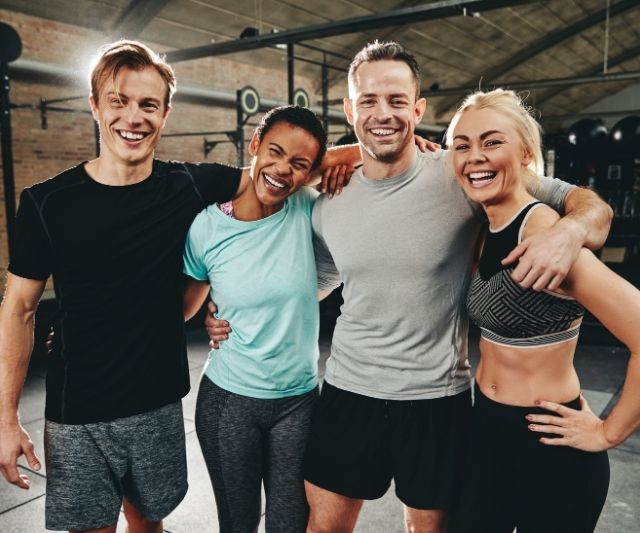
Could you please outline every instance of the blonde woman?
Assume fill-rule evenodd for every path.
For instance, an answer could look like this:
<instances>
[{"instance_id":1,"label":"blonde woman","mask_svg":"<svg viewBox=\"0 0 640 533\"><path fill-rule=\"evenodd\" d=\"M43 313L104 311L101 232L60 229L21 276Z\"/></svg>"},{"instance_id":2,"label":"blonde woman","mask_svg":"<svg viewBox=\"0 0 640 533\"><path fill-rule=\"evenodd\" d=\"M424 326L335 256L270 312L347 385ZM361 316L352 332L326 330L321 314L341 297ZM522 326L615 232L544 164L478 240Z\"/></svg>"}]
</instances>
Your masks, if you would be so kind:
<instances>
[{"instance_id":1,"label":"blonde woman","mask_svg":"<svg viewBox=\"0 0 640 533\"><path fill-rule=\"evenodd\" d=\"M593 532L605 501L609 482L609 465L606 450L624 441L640 424L640 335L637 328L640 318L640 291L606 267L588 249L583 249L564 282L554 292L521 288L509 275L515 265L500 262L519 242L552 226L560 215L528 194L526 184L542 172L540 128L514 92L499 89L485 93L479 92L467 98L452 120L447 136L456 177L470 199L482 205L490 222L472 278L467 304L470 316L481 329L481 358L477 370L470 459L459 511L453 516L450 530L456 533L511 533L516 526L519 533ZM582 394L573 359L585 307L631 350L623 394L609 416L603 421L591 411Z\"/></svg>"}]
</instances>

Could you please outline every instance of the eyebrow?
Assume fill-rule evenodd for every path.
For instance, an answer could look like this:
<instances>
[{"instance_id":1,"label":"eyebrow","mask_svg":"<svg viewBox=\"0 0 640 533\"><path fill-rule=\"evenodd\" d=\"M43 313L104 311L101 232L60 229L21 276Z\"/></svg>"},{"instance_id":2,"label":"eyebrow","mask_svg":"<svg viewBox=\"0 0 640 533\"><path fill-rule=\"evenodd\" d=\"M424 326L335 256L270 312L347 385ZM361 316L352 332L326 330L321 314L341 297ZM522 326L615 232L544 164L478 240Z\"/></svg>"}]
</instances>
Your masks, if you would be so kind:
<instances>
[{"instance_id":1,"label":"eyebrow","mask_svg":"<svg viewBox=\"0 0 640 533\"><path fill-rule=\"evenodd\" d=\"M377 97L380 96L394 98L400 97L405 98L409 98L409 94L404 92L399 92L401 93L394 93L387 95L385 94L381 95L377 93L364 93L359 96L359 98Z\"/></svg>"},{"instance_id":2,"label":"eyebrow","mask_svg":"<svg viewBox=\"0 0 640 533\"><path fill-rule=\"evenodd\" d=\"M479 136L481 140L483 140L487 137L491 135L496 133L501 134L505 134L499 130L490 130L485 132L484 132ZM469 139L470 138L465 135L460 134L455 136L454 136L453 140L460 139L468 141Z\"/></svg>"},{"instance_id":3,"label":"eyebrow","mask_svg":"<svg viewBox=\"0 0 640 533\"><path fill-rule=\"evenodd\" d=\"M123 99L129 99L129 96L120 92L114 91L108 91L106 94L107 97L114 96L122 100ZM162 101L154 97L150 96L142 98L142 101L147 102L163 103L162 102Z\"/></svg>"},{"instance_id":4,"label":"eyebrow","mask_svg":"<svg viewBox=\"0 0 640 533\"><path fill-rule=\"evenodd\" d=\"M286 155L287 153L285 149L281 146L275 142L271 141L268 146L271 146L276 147L279 151ZM307 158L303 156L292 157L294 161L303 161L309 164L312 164L312 161Z\"/></svg>"}]
</instances>

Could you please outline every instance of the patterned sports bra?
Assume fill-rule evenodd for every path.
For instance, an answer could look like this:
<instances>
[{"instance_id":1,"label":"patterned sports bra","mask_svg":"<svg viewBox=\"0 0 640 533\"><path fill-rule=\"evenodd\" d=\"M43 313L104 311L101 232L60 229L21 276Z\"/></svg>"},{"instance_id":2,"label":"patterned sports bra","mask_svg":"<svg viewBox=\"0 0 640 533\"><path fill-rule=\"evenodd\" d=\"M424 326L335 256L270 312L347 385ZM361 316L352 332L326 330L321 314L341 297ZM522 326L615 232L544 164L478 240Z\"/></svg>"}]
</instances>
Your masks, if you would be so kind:
<instances>
[{"instance_id":1,"label":"patterned sports bra","mask_svg":"<svg viewBox=\"0 0 640 533\"><path fill-rule=\"evenodd\" d=\"M515 347L536 347L559 343L577 337L579 332L579 325L572 327L573 322L584 315L584 308L572 298L547 291L540 292L520 287L510 276L515 265L502 265L501 260L519 243L528 216L541 202L534 202L525 206L508 224L497 230L489 230L484 245L478 268L472 278L467 300L467 308L471 319L480 327L483 338L494 343Z\"/></svg>"}]
</instances>

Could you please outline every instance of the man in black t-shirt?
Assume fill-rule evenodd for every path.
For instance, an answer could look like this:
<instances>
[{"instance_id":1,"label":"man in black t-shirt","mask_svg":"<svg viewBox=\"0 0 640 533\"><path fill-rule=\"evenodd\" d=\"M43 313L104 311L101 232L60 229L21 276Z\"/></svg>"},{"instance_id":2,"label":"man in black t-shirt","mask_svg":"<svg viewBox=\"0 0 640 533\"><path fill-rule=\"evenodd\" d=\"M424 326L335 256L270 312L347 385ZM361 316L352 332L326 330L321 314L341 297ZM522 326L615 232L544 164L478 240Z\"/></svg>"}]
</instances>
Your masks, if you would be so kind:
<instances>
[{"instance_id":1,"label":"man in black t-shirt","mask_svg":"<svg viewBox=\"0 0 640 533\"><path fill-rule=\"evenodd\" d=\"M22 192L4 302L0 309L0 471L9 482L27 490L30 485L26 475L20 474L15 461L24 454L32 470L41 468L33 446L18 417L18 404L32 348L35 310L48 278L52 274L57 299L56 338L49 362L46 405L47 489L46 517L47 529L114 532L122 503L132 532L161 532L163 519L183 499L187 486L181 398L190 390L182 307L182 253L186 233L195 215L210 203L232 200L241 182L242 170L215 164L190 164L153 160L154 150L169 113L176 80L170 67L152 51L136 42L121 41L105 49L92 73L90 107L100 127L100 156Z\"/></svg>"}]
</instances>

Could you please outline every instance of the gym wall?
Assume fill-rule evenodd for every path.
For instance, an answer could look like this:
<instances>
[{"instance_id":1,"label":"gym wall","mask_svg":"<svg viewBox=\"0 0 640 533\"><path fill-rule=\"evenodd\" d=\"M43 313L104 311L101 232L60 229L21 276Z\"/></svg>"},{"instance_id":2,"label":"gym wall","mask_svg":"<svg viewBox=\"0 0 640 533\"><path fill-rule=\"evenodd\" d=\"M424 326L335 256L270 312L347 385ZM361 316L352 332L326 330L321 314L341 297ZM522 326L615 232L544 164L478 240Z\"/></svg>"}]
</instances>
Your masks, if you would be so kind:
<instances>
[{"instance_id":1,"label":"gym wall","mask_svg":"<svg viewBox=\"0 0 640 533\"><path fill-rule=\"evenodd\" d=\"M21 59L66 66L78 71L78 81L44 80L32 75L12 74L10 97L12 104L37 104L42 96L49 99L88 95L88 64L98 47L115 39L88 29L12 12L0 10L0 20L14 27L22 39L23 47ZM13 109L11 113L16 201L24 187L51 177L81 161L95 157L94 123L90 114L49 112L47 116L48 126L46 130L41 129L41 118L39 110ZM246 85L255 86L261 98L285 102L287 98L286 58L283 52L282 69L269 69L243 62L243 53L177 63L173 65L178 79L178 96L181 83L226 91L232 93ZM236 111L234 106L215 106L210 102L182 100L178 97L175 101L164 133L233 130L236 126ZM165 138L161 141L155 156L163 159L204 161L203 136ZM221 143L208 154L206 160L234 164L236 160L236 150L231 143ZM0 275L4 280L8 259L5 212L3 207L0 211ZM295 86L307 91L314 106L319 99L320 71L317 78L311 79L296 75ZM88 103L83 99L55 105L89 110ZM346 92L346 83L331 87L330 98L342 97ZM167 51L151 42L144 42L158 52ZM247 122L254 125L262 115L255 115ZM250 125L245 130L245 141L249 141L251 129ZM223 136L206 136L209 140L218 139L224 140ZM250 60L248 51L244 61Z\"/></svg>"}]
</instances>

